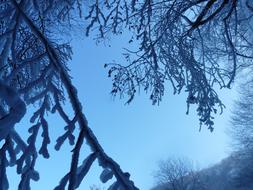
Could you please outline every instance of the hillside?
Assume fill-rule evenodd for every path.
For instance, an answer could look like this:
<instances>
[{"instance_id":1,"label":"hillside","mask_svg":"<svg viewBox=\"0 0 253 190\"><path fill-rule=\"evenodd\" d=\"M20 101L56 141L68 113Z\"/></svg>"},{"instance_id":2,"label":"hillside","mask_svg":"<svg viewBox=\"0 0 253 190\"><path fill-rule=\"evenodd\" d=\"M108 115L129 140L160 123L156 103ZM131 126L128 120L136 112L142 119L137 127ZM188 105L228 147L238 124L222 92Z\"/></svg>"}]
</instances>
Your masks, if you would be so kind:
<instances>
[{"instance_id":1,"label":"hillside","mask_svg":"<svg viewBox=\"0 0 253 190\"><path fill-rule=\"evenodd\" d=\"M176 187L170 184L172 183L162 184L157 186L151 189L152 190L252 190L253 188L253 180L246 180L242 181L241 176L239 168L240 168L243 163L243 161L239 155L240 154L233 154L233 155L229 157L222 160L221 162L214 165L208 168L195 172L195 175L199 177L198 178L194 183L196 184L192 185L191 181L183 188L176 186ZM188 177L186 175L185 178L185 182ZM242 185L239 187L238 183ZM250 170L249 168L247 169L246 167L246 170ZM247 174L243 175L246 176ZM244 170L245 172L245 167Z\"/></svg>"}]
</instances>

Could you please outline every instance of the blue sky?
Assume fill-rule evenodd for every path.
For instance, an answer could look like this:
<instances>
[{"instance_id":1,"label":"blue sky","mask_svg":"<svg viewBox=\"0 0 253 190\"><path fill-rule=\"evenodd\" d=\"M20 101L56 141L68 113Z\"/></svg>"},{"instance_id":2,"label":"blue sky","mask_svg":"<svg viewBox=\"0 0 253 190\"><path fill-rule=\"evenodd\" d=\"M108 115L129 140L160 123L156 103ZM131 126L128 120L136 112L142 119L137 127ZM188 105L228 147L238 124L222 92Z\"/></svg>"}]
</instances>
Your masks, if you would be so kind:
<instances>
[{"instance_id":1,"label":"blue sky","mask_svg":"<svg viewBox=\"0 0 253 190\"><path fill-rule=\"evenodd\" d=\"M131 173L131 178L140 189L145 190L151 188L154 184L154 180L152 175L157 168L158 161L165 159L171 156L176 157L187 157L197 164L199 168L204 168L219 161L230 153L229 139L225 132L226 127L229 126L229 114L232 102L232 96L236 92L226 90L221 92L221 97L227 107L222 116L217 115L214 132L210 133L205 127L199 132L199 123L193 106L190 110L190 114L186 116L186 94L176 95L172 95L169 85L166 89L165 95L162 102L159 106L153 106L145 92L141 92L130 105L124 105L126 99L114 99L110 96L111 84L111 80L107 76L107 70L103 68L103 64L116 60L124 64L124 60L122 55L124 44L129 39L122 39L118 38L110 43L110 47L102 44L96 45L95 41L86 39L72 41L74 54L73 59L69 64L74 84L78 90L78 96L83 104L84 112L88 118L89 124L107 153L119 163L123 170ZM59 153L53 150L57 135L59 136L63 131L64 123L55 116L49 116L49 123L52 141L50 146L51 152L51 156L50 160L38 159L37 168L41 174L41 181L32 184L35 190L53 189L61 178L67 171L70 164L71 148L66 143ZM91 172L83 183L82 187L86 189L93 184L100 184L98 175L101 170L95 165ZM19 130L26 130L28 126L29 114L22 122ZM84 146L81 158L85 156L89 150L88 146ZM11 170L11 176L12 180L17 181L15 174Z\"/></svg>"},{"instance_id":2,"label":"blue sky","mask_svg":"<svg viewBox=\"0 0 253 190\"><path fill-rule=\"evenodd\" d=\"M120 163L124 170L128 171L132 174L132 178L141 189L147 189L151 187L153 182L152 174L157 168L157 162L161 159L165 159L170 156L179 157L184 156L189 158L198 163L199 167L205 167L218 161L226 156L229 152L229 140L225 132L225 127L229 125L229 112L233 93L227 90L221 93L221 97L227 106L227 108L222 116L217 116L215 124L215 130L212 134L205 128L199 133L199 123L193 106L189 115L185 115L186 109L186 94L174 95L168 86L163 102L158 106L152 106L147 95L143 92L129 105L124 105L126 99L121 100L117 99L113 100L109 93L111 88L111 83L110 78L107 78L107 73L102 64L115 60L124 63L121 53L124 45L124 39L120 39L113 41L109 47L102 44L96 47L95 42L87 39L81 42L74 42L74 58L71 65L73 80L79 90L79 96L84 105L84 109L89 121L91 127L107 152Z\"/></svg>"}]
</instances>

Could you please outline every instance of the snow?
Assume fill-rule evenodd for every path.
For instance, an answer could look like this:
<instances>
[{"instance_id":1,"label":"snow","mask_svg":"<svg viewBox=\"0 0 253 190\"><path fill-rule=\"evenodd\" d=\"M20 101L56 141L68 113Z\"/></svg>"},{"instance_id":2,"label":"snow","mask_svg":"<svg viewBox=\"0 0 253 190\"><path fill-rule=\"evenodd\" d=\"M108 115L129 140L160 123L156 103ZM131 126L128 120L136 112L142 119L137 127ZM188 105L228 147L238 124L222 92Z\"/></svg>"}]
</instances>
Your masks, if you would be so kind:
<instances>
[{"instance_id":1,"label":"snow","mask_svg":"<svg viewBox=\"0 0 253 190\"><path fill-rule=\"evenodd\" d=\"M11 130L13 130L16 123L20 122L21 118L22 119L26 112L26 106L22 99L21 99L19 95L14 89L7 85L2 81L0 79L0 96L2 99L7 105L9 109L9 113L3 116L2 117L0 120L0 140L4 139L9 134Z\"/></svg>"}]
</instances>

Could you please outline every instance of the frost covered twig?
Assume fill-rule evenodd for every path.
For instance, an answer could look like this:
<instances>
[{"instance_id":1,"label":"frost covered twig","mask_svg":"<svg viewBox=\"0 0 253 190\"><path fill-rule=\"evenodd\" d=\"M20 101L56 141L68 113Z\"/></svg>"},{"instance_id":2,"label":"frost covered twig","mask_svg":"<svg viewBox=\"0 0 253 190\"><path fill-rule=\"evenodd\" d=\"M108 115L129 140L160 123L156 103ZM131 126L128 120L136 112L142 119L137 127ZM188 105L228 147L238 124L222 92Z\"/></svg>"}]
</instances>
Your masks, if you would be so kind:
<instances>
[{"instance_id":1,"label":"frost covered twig","mask_svg":"<svg viewBox=\"0 0 253 190\"><path fill-rule=\"evenodd\" d=\"M98 159L99 163L106 171L110 171L111 175L116 177L116 182L113 189L137 189L129 178L129 174L122 171L119 165L106 154L88 125L88 123L82 111L82 107L77 96L77 92L73 85L67 72L66 62L70 57L71 51L67 46L62 46L54 43L46 36L51 23L46 20L52 16L49 14L56 14L59 22L69 16L68 6L72 6L77 3L80 10L80 1L59 1L58 4L53 4L49 1L43 2L43 6L38 5L42 2L34 0L32 4L25 0L20 1L12 0L5 3L6 8L12 7L12 11L14 15L18 15L18 22L15 21L9 25L14 26L11 39L7 44L12 43L10 59L8 53L5 53L7 58L3 64L7 67L12 66L11 72L7 71L3 76L9 84L13 84L19 93L19 98L24 100L26 104L34 104L39 102L39 107L32 117L30 122L35 123L29 130L31 134L28 140L29 145L24 144L18 134L14 132L13 138L16 143L18 142L23 153L16 163L18 167L18 171L21 175L21 181L18 189L30 189L30 179L38 180L38 175L34 168L36 159L38 155L35 144L38 132L42 129L42 144L38 153L42 154L46 159L50 156L46 146L50 143L48 124L45 118L45 113L49 111L53 112L57 111L66 123L67 127L66 133L57 140L56 150L68 138L73 144L74 140L73 132L77 121L80 127L80 132L73 151L71 166L70 171L58 187L64 189L67 184L66 180L69 182L68 189L72 190L77 188L88 171L94 160ZM61 101L65 99L63 95L63 91L59 84L65 89L71 103L75 116L71 120L61 105ZM78 166L79 155L84 139L91 148L92 152L85 160L81 166ZM4 51L8 49L7 46L2 48ZM100 178L105 182L109 179ZM41 20L41 14L45 18ZM35 11L27 11L32 9Z\"/></svg>"},{"instance_id":2,"label":"frost covered twig","mask_svg":"<svg viewBox=\"0 0 253 190\"><path fill-rule=\"evenodd\" d=\"M224 107L216 91L219 88L230 88L233 83L239 67L246 67L252 64L252 60L253 49L251 36L252 34L252 2L248 1L234 0L223 0L219 1L213 0L174 0L168 1L158 0L128 1L124 0L110 1L104 3L101 1L92 2L90 11L87 15L86 19L88 20L87 34L94 30L99 41L109 38L112 33L118 35L127 29L132 33L129 43L136 43L138 47L134 50L127 50L125 54L127 65L111 63L104 65L109 68L108 74L113 80L112 95L128 96L127 104L132 101L136 93L142 89L148 93L153 104L159 104L163 97L167 80L171 84L174 94L181 93L182 89L186 91L188 95L187 99L188 109L190 104L196 104L200 123L205 125L212 131L214 127L214 116L218 109L222 113Z\"/></svg>"}]
</instances>

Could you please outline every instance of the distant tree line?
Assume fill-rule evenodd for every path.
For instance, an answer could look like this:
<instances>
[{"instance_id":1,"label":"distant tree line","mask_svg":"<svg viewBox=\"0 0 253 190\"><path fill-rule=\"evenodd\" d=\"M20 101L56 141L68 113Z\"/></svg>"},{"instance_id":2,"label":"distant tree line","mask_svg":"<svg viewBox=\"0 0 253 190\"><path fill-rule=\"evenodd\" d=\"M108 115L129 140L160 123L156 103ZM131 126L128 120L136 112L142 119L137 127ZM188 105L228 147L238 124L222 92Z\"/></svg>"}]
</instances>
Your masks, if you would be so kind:
<instances>
[{"instance_id":1,"label":"distant tree line","mask_svg":"<svg viewBox=\"0 0 253 190\"><path fill-rule=\"evenodd\" d=\"M199 171L195 168L194 168L193 164L189 159L183 158L168 158L167 160L161 161L160 162L158 168L154 175L158 185L151 190L206 190L206 181L203 180L203 176L200 175Z\"/></svg>"},{"instance_id":2,"label":"distant tree line","mask_svg":"<svg viewBox=\"0 0 253 190\"><path fill-rule=\"evenodd\" d=\"M238 187L246 188L250 186L252 189L253 185L252 183L253 179L253 78L251 74L253 70L251 67L248 71L248 77L244 77L244 80L240 86L238 90L239 97L235 102L231 119L231 128L228 129L232 138L232 144L235 149L236 157L237 163L235 167L237 169L237 173L234 179L235 185Z\"/></svg>"}]
</instances>

